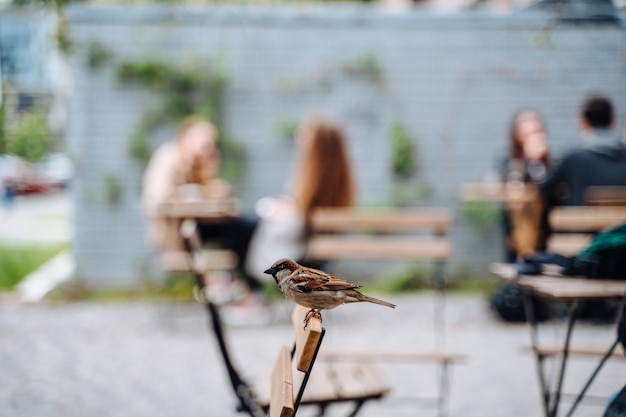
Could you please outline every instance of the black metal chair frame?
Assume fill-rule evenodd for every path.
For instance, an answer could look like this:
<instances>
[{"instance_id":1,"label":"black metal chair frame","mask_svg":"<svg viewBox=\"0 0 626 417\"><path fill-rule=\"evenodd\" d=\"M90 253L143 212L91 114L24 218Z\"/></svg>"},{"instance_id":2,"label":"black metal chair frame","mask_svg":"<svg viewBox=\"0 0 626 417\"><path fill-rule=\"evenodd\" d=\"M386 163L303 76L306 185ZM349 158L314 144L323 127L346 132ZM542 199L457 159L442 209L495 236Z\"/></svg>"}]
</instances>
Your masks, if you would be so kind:
<instances>
[{"instance_id":1,"label":"black metal chair frame","mask_svg":"<svg viewBox=\"0 0 626 417\"><path fill-rule=\"evenodd\" d=\"M573 301L568 306L569 313L562 357L559 367L555 390L553 391L546 379L543 364L545 357L536 354L536 362L545 417L557 417L560 403L566 366L568 360L570 343L573 330L578 315L579 307L579 301ZM587 391L606 362L611 356L620 341L618 336L605 353L571 406L566 415L568 417L572 416L577 407L583 399ZM538 347L538 322L535 317L531 294L528 290L524 290L524 308L531 327L531 338L532 346L535 351ZM626 296L623 302L626 303Z\"/></svg>"}]
</instances>

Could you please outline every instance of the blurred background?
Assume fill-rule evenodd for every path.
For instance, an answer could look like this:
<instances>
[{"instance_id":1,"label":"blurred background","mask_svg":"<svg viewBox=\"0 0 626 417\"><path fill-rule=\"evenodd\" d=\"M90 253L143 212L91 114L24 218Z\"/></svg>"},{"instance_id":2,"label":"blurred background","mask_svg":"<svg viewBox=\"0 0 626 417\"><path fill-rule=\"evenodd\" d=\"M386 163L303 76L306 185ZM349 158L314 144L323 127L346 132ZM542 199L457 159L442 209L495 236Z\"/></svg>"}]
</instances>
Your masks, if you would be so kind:
<instances>
[{"instance_id":1,"label":"blurred background","mask_svg":"<svg viewBox=\"0 0 626 417\"><path fill-rule=\"evenodd\" d=\"M499 208L489 204L470 204L459 199L460 184L495 178L499 159L506 153L509 124L514 111L528 106L544 114L554 154L578 144L577 117L581 99L590 91L606 92L615 103L619 123L626 119L626 34L622 18L626 15L624 1L544 0L392 0L361 2L248 1L132 2L119 1L69 2L16 0L2 2L0 13L0 71L2 82L0 122L0 171L4 177L21 177L13 197L4 195L3 228L8 241L25 228L10 204L38 201L54 234L52 253L67 248L76 262L75 279L92 287L121 287L162 280L162 274L145 242L145 224L140 203L142 172L153 149L173 135L177 121L192 112L210 117L220 128L224 159L223 174L234 186L248 212L259 198L280 193L292 160L294 126L313 112L331 115L345 127L358 183L358 205L370 207L451 207L456 211L455 254L451 273L460 278L484 279L489 263L503 258ZM379 272L367 266L358 271L364 279ZM43 236L45 227L35 227Z\"/></svg>"},{"instance_id":2,"label":"blurred background","mask_svg":"<svg viewBox=\"0 0 626 417\"><path fill-rule=\"evenodd\" d=\"M365 1L57 0L0 0L0 185L3 185L0 219L0 416L110 416L235 415L234 401L200 307L188 303L151 303L153 296L191 300L190 286L166 274L146 239L147 224L141 204L142 176L151 152L174 135L179 122L190 113L210 118L219 127L223 177L231 183L245 214L252 214L259 198L281 194L293 167L294 131L301 120L312 114L330 115L344 128L356 177L358 207L446 207L455 213L453 260L447 271L452 288L475 287L480 292L450 295L451 345L471 351L471 360L456 373L450 414L481 417L507 414L518 417L541 415L532 356L518 353L528 338L528 328L493 321L484 299L494 280L487 274L490 263L504 260L501 203L466 201L459 195L462 184L499 180L499 165L507 152L512 116L522 108L534 108L544 117L552 153L558 156L581 143L578 131L579 106L588 92L604 93L614 102L620 133L626 124L626 0L379 0ZM431 293L398 294L428 284L420 265L333 261L334 272L376 290L393 289L398 315L353 307L324 316L334 331L325 343L375 347L426 345L434 301ZM278 345L292 339L287 310L279 304L273 327L230 328L236 355L251 375L272 362ZM613 392L623 381L623 369L610 367L599 393ZM587 326L582 339L600 343L613 336L613 328ZM402 364L393 375L397 386L414 389ZM67 303L93 298L118 301L131 296L137 303ZM571 366L567 371L579 382L589 369ZM368 416L389 416L389 408L373 408ZM426 381L415 390L433 390L433 383ZM599 406L582 415L600 415Z\"/></svg>"}]
</instances>

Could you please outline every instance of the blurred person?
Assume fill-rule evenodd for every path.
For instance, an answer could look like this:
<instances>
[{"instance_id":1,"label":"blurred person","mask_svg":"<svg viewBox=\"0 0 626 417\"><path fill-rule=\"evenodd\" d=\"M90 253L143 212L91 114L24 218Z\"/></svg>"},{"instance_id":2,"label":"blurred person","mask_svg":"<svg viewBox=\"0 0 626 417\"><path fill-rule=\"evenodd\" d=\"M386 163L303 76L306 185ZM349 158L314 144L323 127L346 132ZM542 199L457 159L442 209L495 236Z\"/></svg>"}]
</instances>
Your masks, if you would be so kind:
<instances>
[{"instance_id":1,"label":"blurred person","mask_svg":"<svg viewBox=\"0 0 626 417\"><path fill-rule=\"evenodd\" d=\"M525 107L514 114L510 123L508 146L508 153L501 163L501 181L506 184L506 201L502 213L502 227L504 238L505 262L513 263L532 256L537 250L545 249L545 235L548 221L547 212L536 190L528 185L536 185L545 180L551 168L552 164L544 119L538 111ZM499 286L490 296L490 307L499 318L511 322L526 321L522 295L517 285L506 283ZM534 309L538 320L547 319L554 314L553 309L545 300L533 296Z\"/></svg>"},{"instance_id":2,"label":"blurred person","mask_svg":"<svg viewBox=\"0 0 626 417\"><path fill-rule=\"evenodd\" d=\"M142 202L148 219L148 235L151 246L160 251L175 251L183 249L179 231L180 219L166 218L159 213L159 208L164 202L176 199L216 199L232 197L231 187L228 183L218 177L221 161L221 156L217 145L218 132L215 126L205 119L195 116L191 116L182 122L176 137L157 148L152 155L144 174ZM199 222L198 229L202 243L217 241L225 247L234 251L238 256L240 268L239 272L253 291L260 288L260 283L244 272L241 266L245 262L249 242L256 225L256 220L242 217L234 217L218 222L205 223Z\"/></svg>"},{"instance_id":3,"label":"blurred person","mask_svg":"<svg viewBox=\"0 0 626 417\"><path fill-rule=\"evenodd\" d=\"M306 266L319 268L323 265L305 259L308 217L314 208L325 207L348 207L353 205L355 200L355 187L345 137L338 124L332 121L317 117L312 117L302 121L297 130L295 139L297 150L294 172L288 183L287 192L282 196L261 198L257 204L257 213L261 220L252 242L247 267L248 271L263 278L268 277L262 272L279 259L286 257L293 259Z\"/></svg>"},{"instance_id":4,"label":"blurred person","mask_svg":"<svg viewBox=\"0 0 626 417\"><path fill-rule=\"evenodd\" d=\"M584 145L565 154L545 181L540 184L540 190L548 211L555 206L568 206L585 205L585 191L592 186L626 186L626 145L615 128L616 124L615 115L612 102L607 96L596 93L591 93L583 100L579 116L579 129ZM586 301L579 306L578 317L599 322L612 322L616 315L616 309L612 304L602 301Z\"/></svg>"},{"instance_id":5,"label":"blurred person","mask_svg":"<svg viewBox=\"0 0 626 417\"><path fill-rule=\"evenodd\" d=\"M626 186L626 146L615 128L616 122L612 102L606 96L599 94L589 94L582 103L579 119L579 130L585 145L569 152L562 158L553 171L540 185L541 191L548 207L564 205L568 206L585 204L585 192L589 186Z\"/></svg>"},{"instance_id":6,"label":"blurred person","mask_svg":"<svg viewBox=\"0 0 626 417\"><path fill-rule=\"evenodd\" d=\"M543 118L537 111L530 109L522 109L515 114L511 122L509 140L509 153L503 161L501 173L502 179L510 190L520 189L524 184L537 184L545 180L551 166L548 139ZM547 221L546 213L542 206L532 202L533 207L528 207L528 201L520 204L509 204L503 211L503 230L505 238L505 254L507 262L514 262L521 256L525 256L532 253L537 249L541 249L545 239L541 234ZM532 211L537 215L522 219L514 212L521 209L527 212Z\"/></svg>"}]
</instances>

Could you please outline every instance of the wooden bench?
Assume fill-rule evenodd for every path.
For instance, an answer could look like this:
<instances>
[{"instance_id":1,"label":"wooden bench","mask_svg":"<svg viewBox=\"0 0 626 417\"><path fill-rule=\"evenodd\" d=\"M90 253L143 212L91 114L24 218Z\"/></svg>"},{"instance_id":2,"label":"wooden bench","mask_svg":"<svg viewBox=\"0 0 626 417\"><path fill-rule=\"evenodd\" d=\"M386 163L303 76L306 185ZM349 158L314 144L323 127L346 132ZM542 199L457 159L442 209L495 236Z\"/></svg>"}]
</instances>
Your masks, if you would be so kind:
<instances>
[{"instance_id":1,"label":"wooden bench","mask_svg":"<svg viewBox=\"0 0 626 417\"><path fill-rule=\"evenodd\" d=\"M419 210L396 210L366 211L349 208L325 208L315 210L310 217L310 237L308 243L307 258L317 260L358 259L425 260L444 262L448 260L452 253L452 245L446 236L453 223L453 217L450 211L445 209Z\"/></svg>"},{"instance_id":2,"label":"wooden bench","mask_svg":"<svg viewBox=\"0 0 626 417\"><path fill-rule=\"evenodd\" d=\"M451 210L440 208L407 210L401 209L390 209L368 210L353 208L321 208L313 211L309 220L309 236L306 258L315 261L352 260L419 261L432 262L435 267L433 283L442 294L446 288L444 267L452 255L452 245L449 236L454 220ZM447 415L448 385L448 366L464 361L465 355L447 352L440 343L432 352L333 352L323 356L331 362L338 360L356 360L380 362L398 361L421 362L426 361L439 363L442 368L441 377L437 402L440 415ZM443 307L437 306L435 318L435 332L444 332ZM446 338L436 334L435 339L440 342ZM443 303L444 298L440 297L439 302Z\"/></svg>"},{"instance_id":3,"label":"wooden bench","mask_svg":"<svg viewBox=\"0 0 626 417\"><path fill-rule=\"evenodd\" d=\"M549 251L559 253L566 256L571 256L575 255L589 245L594 235L601 231L618 225L622 223L626 222L626 205L624 206L579 206L557 207L553 208L549 215L549 221L552 233L548 239L547 246Z\"/></svg>"},{"instance_id":4,"label":"wooden bench","mask_svg":"<svg viewBox=\"0 0 626 417\"><path fill-rule=\"evenodd\" d=\"M325 362L316 361L325 332L320 320L314 317L310 319L306 329L302 326L307 309L296 304L292 316L292 323L295 334L295 345L292 352L285 344L281 347L272 372L269 396L262 380L258 388L260 404L264 407L268 404L270 416L292 417L296 414L300 405L315 406L319 407L319 416L323 415L329 405L336 403L351 402L354 406L350 415L354 416L367 401L379 399L389 393L389 387L379 371L371 365L356 362L342 363L337 366L330 366ZM293 376L292 363L297 373Z\"/></svg>"}]
</instances>

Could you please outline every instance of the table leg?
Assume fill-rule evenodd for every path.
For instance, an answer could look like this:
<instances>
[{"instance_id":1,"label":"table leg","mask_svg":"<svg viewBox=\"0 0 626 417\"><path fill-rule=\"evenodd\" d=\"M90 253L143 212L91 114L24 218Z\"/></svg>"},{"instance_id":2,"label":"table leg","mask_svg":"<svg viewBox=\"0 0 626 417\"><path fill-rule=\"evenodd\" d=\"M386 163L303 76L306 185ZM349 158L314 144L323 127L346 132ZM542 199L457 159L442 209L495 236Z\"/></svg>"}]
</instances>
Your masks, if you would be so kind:
<instances>
[{"instance_id":1,"label":"table leg","mask_svg":"<svg viewBox=\"0 0 626 417\"><path fill-rule=\"evenodd\" d=\"M538 375L540 386L541 395L544 413L545 417L550 417L550 407L551 393L545 378L545 374L543 364L545 358L538 353L539 344L538 339L538 330L537 321L534 312L534 308L532 300L532 294L526 290L522 290L524 309L527 321L530 325L532 349L535 355Z\"/></svg>"},{"instance_id":2,"label":"table leg","mask_svg":"<svg viewBox=\"0 0 626 417\"><path fill-rule=\"evenodd\" d=\"M611 356L616 347L620 342L618 337L603 357L585 385L576 399L574 403L567 414L567 417L571 417L579 403L581 402L588 389L591 385L595 378L602 368L606 362Z\"/></svg>"},{"instance_id":3,"label":"table leg","mask_svg":"<svg viewBox=\"0 0 626 417\"><path fill-rule=\"evenodd\" d=\"M549 415L551 417L556 417L560 400L562 386L564 378L567 361L569 353L569 347L574 326L577 317L578 309L578 302L574 301L570 306L570 311L568 321L567 331L563 351L563 353L556 390L553 398L552 409Z\"/></svg>"}]
</instances>

